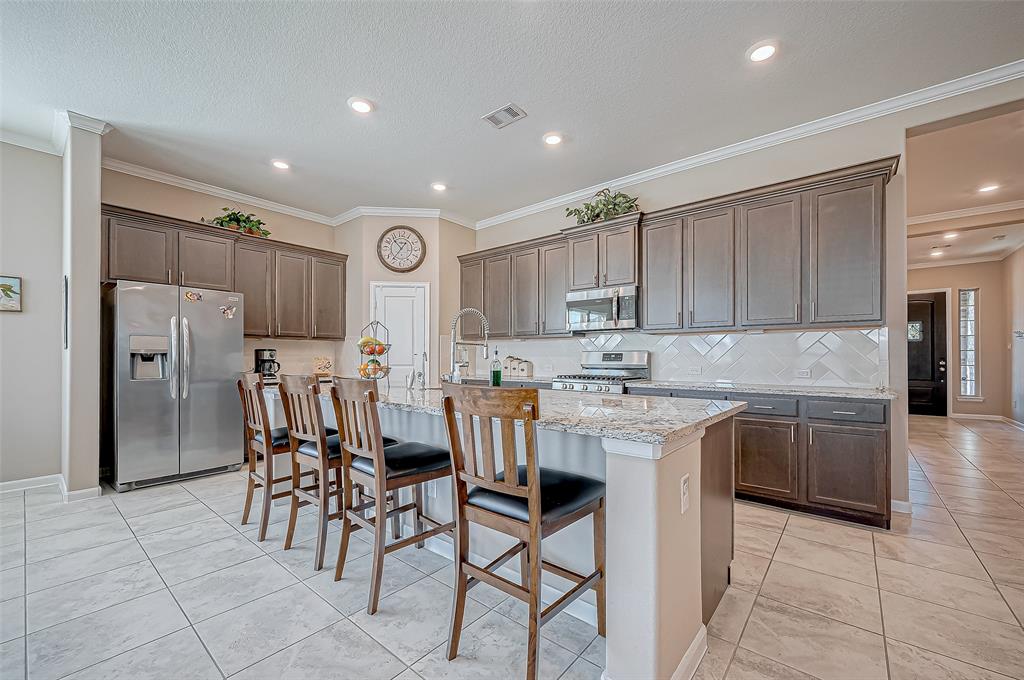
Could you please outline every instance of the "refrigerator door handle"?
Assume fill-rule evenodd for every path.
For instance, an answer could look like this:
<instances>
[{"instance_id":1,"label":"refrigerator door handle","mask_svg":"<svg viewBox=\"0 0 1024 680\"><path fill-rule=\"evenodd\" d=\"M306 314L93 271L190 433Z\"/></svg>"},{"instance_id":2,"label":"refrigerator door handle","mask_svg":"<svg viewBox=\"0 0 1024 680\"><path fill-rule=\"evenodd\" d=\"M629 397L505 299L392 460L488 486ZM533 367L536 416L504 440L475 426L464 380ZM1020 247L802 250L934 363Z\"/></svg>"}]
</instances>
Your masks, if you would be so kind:
<instances>
[{"instance_id":1,"label":"refrigerator door handle","mask_svg":"<svg viewBox=\"0 0 1024 680\"><path fill-rule=\"evenodd\" d=\"M170 320L170 334L171 338L170 347L170 361L171 365L169 371L169 387L171 399L177 400L178 372L178 355L177 346L178 342L177 325L177 316L172 316Z\"/></svg>"},{"instance_id":2,"label":"refrigerator door handle","mask_svg":"<svg viewBox=\"0 0 1024 680\"><path fill-rule=\"evenodd\" d=\"M182 319L182 359L183 363L182 386L182 392L181 396L183 400L188 398L190 379L190 351L191 337L188 318L183 316Z\"/></svg>"}]
</instances>

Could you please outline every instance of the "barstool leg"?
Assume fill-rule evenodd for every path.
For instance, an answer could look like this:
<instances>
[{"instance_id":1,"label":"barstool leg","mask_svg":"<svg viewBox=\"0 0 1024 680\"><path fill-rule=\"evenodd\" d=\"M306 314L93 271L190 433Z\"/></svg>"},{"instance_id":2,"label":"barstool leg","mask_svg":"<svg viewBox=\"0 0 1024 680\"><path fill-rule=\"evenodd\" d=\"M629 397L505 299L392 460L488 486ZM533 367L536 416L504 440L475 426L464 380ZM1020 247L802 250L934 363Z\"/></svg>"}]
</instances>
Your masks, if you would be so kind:
<instances>
[{"instance_id":1,"label":"barstool leg","mask_svg":"<svg viewBox=\"0 0 1024 680\"><path fill-rule=\"evenodd\" d=\"M529 613L527 663L526 680L537 680L539 661L540 619L542 609L541 596L541 540L539 534L530 538L528 549L529 553Z\"/></svg>"},{"instance_id":2,"label":"barstool leg","mask_svg":"<svg viewBox=\"0 0 1024 680\"><path fill-rule=\"evenodd\" d=\"M596 586L597 620L598 635L606 637L606 580L605 557L605 503L603 499L593 517L594 539L594 551L595 571L601 571L601 577Z\"/></svg>"},{"instance_id":3,"label":"barstool leg","mask_svg":"<svg viewBox=\"0 0 1024 680\"><path fill-rule=\"evenodd\" d=\"M351 530L352 522L349 515L352 506L353 488L349 475L346 471L342 476L342 483L344 486L338 503L341 507L342 527L334 580L339 581L342 577L345 564L347 557L347 551ZM338 473L341 474L340 468Z\"/></svg>"},{"instance_id":4,"label":"barstool leg","mask_svg":"<svg viewBox=\"0 0 1024 680\"><path fill-rule=\"evenodd\" d=\"M375 502L374 533L374 542L370 590L367 609L367 613L371 615L375 614L378 606L383 568L385 555L384 551L386 543L387 529L387 495L384 489L378 487Z\"/></svg>"},{"instance_id":5,"label":"barstool leg","mask_svg":"<svg viewBox=\"0 0 1024 680\"><path fill-rule=\"evenodd\" d=\"M255 484L255 480L252 475L251 469L247 475L247 487L241 524L244 525L248 523L249 519L252 501L254 493ZM250 455L254 455L251 452Z\"/></svg>"},{"instance_id":6,"label":"barstool leg","mask_svg":"<svg viewBox=\"0 0 1024 680\"><path fill-rule=\"evenodd\" d=\"M525 549L520 552L520 557L521 585L524 587L528 587L529 567L528 550Z\"/></svg>"},{"instance_id":7,"label":"barstool leg","mask_svg":"<svg viewBox=\"0 0 1024 680\"><path fill-rule=\"evenodd\" d=\"M301 481L301 472L299 464L295 459L295 453L290 454L292 474L292 492L290 498L290 511L284 549L286 550L291 548L297 517L299 506L299 498L295 491L300 487Z\"/></svg>"},{"instance_id":8,"label":"barstool leg","mask_svg":"<svg viewBox=\"0 0 1024 680\"><path fill-rule=\"evenodd\" d=\"M265 541L274 493L274 478L273 451L264 457L264 481L262 485L263 490L262 507L258 537L258 542Z\"/></svg>"},{"instance_id":9,"label":"barstool leg","mask_svg":"<svg viewBox=\"0 0 1024 680\"><path fill-rule=\"evenodd\" d=\"M401 524L400 526L401 519L400 514L395 514L391 519L392 537L396 540L401 539ZM398 508L400 505L400 490L398 488L392 492L392 502L393 508Z\"/></svg>"},{"instance_id":10,"label":"barstool leg","mask_svg":"<svg viewBox=\"0 0 1024 680\"><path fill-rule=\"evenodd\" d=\"M457 657L463 623L467 591L468 577L463 568L464 563L468 562L469 550L468 522L458 520L454 533L455 579L452 612L447 653L447 657L450 661Z\"/></svg>"},{"instance_id":11,"label":"barstool leg","mask_svg":"<svg viewBox=\"0 0 1024 680\"><path fill-rule=\"evenodd\" d=\"M319 475L318 502L318 522L314 570L319 571L323 567L328 529L330 509L330 469L323 469Z\"/></svg>"},{"instance_id":12,"label":"barstool leg","mask_svg":"<svg viewBox=\"0 0 1024 680\"><path fill-rule=\"evenodd\" d=\"M414 528L414 533L418 535L424 531L424 526L421 518L423 514L423 484L417 484L412 486L413 499L416 507L415 511ZM416 548L423 548L425 544L423 540L415 542Z\"/></svg>"}]
</instances>

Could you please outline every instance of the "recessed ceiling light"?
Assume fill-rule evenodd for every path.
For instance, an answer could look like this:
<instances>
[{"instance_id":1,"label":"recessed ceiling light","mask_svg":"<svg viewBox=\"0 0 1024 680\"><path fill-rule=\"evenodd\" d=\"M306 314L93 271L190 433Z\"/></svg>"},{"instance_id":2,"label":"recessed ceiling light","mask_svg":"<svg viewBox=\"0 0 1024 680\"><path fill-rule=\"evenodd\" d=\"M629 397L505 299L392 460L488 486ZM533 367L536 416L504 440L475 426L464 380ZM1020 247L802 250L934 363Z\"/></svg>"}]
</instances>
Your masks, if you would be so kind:
<instances>
[{"instance_id":1,"label":"recessed ceiling light","mask_svg":"<svg viewBox=\"0 0 1024 680\"><path fill-rule=\"evenodd\" d=\"M986 185L979 188L978 191L986 193L994 191L998 189L1000 185L994 184Z\"/></svg>"},{"instance_id":2,"label":"recessed ceiling light","mask_svg":"<svg viewBox=\"0 0 1024 680\"><path fill-rule=\"evenodd\" d=\"M374 107L373 103L368 100L358 97L350 97L347 102L350 107L351 108L358 113L363 114L369 113L373 111Z\"/></svg>"},{"instance_id":3,"label":"recessed ceiling light","mask_svg":"<svg viewBox=\"0 0 1024 680\"><path fill-rule=\"evenodd\" d=\"M446 191L447 187L444 183L436 182L431 184L432 189L436 191L441 192Z\"/></svg>"},{"instance_id":4,"label":"recessed ceiling light","mask_svg":"<svg viewBox=\"0 0 1024 680\"><path fill-rule=\"evenodd\" d=\"M272 165L276 168L284 170L289 169L290 165L286 162L279 160L272 161Z\"/></svg>"},{"instance_id":5,"label":"recessed ceiling light","mask_svg":"<svg viewBox=\"0 0 1024 680\"><path fill-rule=\"evenodd\" d=\"M762 62L767 60L774 56L777 50L776 44L770 41L762 41L752 46L747 52L747 58L753 62Z\"/></svg>"},{"instance_id":6,"label":"recessed ceiling light","mask_svg":"<svg viewBox=\"0 0 1024 680\"><path fill-rule=\"evenodd\" d=\"M944 234L944 238L948 240L954 239L958 237L958 233L953 232L951 233Z\"/></svg>"},{"instance_id":7,"label":"recessed ceiling light","mask_svg":"<svg viewBox=\"0 0 1024 680\"><path fill-rule=\"evenodd\" d=\"M930 253L930 256L935 257L944 255L942 251L935 251Z\"/></svg>"},{"instance_id":8,"label":"recessed ceiling light","mask_svg":"<svg viewBox=\"0 0 1024 680\"><path fill-rule=\"evenodd\" d=\"M992 240L995 240L1000 241L1005 239L1007 235L1003 234L999 234L992 237Z\"/></svg>"},{"instance_id":9,"label":"recessed ceiling light","mask_svg":"<svg viewBox=\"0 0 1024 680\"><path fill-rule=\"evenodd\" d=\"M563 140L561 134L553 132L549 132L544 135L543 138L544 143L552 146L560 144Z\"/></svg>"}]
</instances>

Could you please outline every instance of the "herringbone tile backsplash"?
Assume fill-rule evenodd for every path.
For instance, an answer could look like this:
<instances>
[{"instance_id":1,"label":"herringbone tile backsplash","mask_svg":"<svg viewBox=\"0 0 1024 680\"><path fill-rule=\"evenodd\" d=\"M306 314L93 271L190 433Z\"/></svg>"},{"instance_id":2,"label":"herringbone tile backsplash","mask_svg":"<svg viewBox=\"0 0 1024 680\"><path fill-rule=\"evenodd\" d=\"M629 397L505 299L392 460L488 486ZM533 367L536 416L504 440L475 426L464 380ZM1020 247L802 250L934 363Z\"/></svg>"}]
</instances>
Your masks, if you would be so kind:
<instances>
[{"instance_id":1,"label":"herringbone tile backsplash","mask_svg":"<svg viewBox=\"0 0 1024 680\"><path fill-rule=\"evenodd\" d=\"M562 339L493 341L502 357L509 354L535 362L535 374L542 376L578 372L580 352L586 350L650 350L652 354L652 378L659 380L706 382L713 381L732 381L763 384L875 387L888 385L888 376L886 328L878 329L792 332L739 333L696 335L658 335L639 333L609 333ZM809 377L804 377L797 371L810 371Z\"/></svg>"}]
</instances>

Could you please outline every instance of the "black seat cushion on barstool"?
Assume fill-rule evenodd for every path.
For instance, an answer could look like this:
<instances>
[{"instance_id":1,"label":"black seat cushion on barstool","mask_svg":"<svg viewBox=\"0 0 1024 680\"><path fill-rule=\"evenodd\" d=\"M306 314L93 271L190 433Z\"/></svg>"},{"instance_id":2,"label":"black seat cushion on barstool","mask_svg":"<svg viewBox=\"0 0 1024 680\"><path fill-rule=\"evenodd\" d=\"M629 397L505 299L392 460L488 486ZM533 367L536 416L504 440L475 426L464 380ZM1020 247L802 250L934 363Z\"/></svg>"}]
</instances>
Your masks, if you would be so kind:
<instances>
[{"instance_id":1,"label":"black seat cushion on barstool","mask_svg":"<svg viewBox=\"0 0 1024 680\"><path fill-rule=\"evenodd\" d=\"M385 448L384 454L387 479L432 472L450 467L450 456L448 450L419 442L409 441ZM375 475L374 462L369 457L355 456L352 462L352 468L370 475Z\"/></svg>"},{"instance_id":2,"label":"black seat cushion on barstool","mask_svg":"<svg viewBox=\"0 0 1024 680\"><path fill-rule=\"evenodd\" d=\"M325 428L330 433L334 433L327 436L326 441L329 459L337 458L341 456L341 452L340 437L336 430ZM299 445L297 452L305 455L314 456L318 456L317 442L312 441L308 441ZM399 444L399 440L385 436L382 437L385 449Z\"/></svg>"},{"instance_id":3,"label":"black seat cushion on barstool","mask_svg":"<svg viewBox=\"0 0 1024 680\"><path fill-rule=\"evenodd\" d=\"M289 440L287 427L278 427L271 430L272 447L276 448L289 445ZM263 439L262 432L256 432L254 438L255 441L262 443ZM324 428L329 436L337 434L337 430L330 428Z\"/></svg>"},{"instance_id":4,"label":"black seat cushion on barstool","mask_svg":"<svg viewBox=\"0 0 1024 680\"><path fill-rule=\"evenodd\" d=\"M565 517L604 496L605 492L605 482L577 474L550 469L540 468L539 473L541 492L542 521L547 522ZM481 487L475 487L468 493L467 504L524 522L529 522L528 499L485 489ZM518 465L519 484L526 486L527 482L527 467ZM504 480L504 473L499 473L495 479Z\"/></svg>"}]
</instances>

